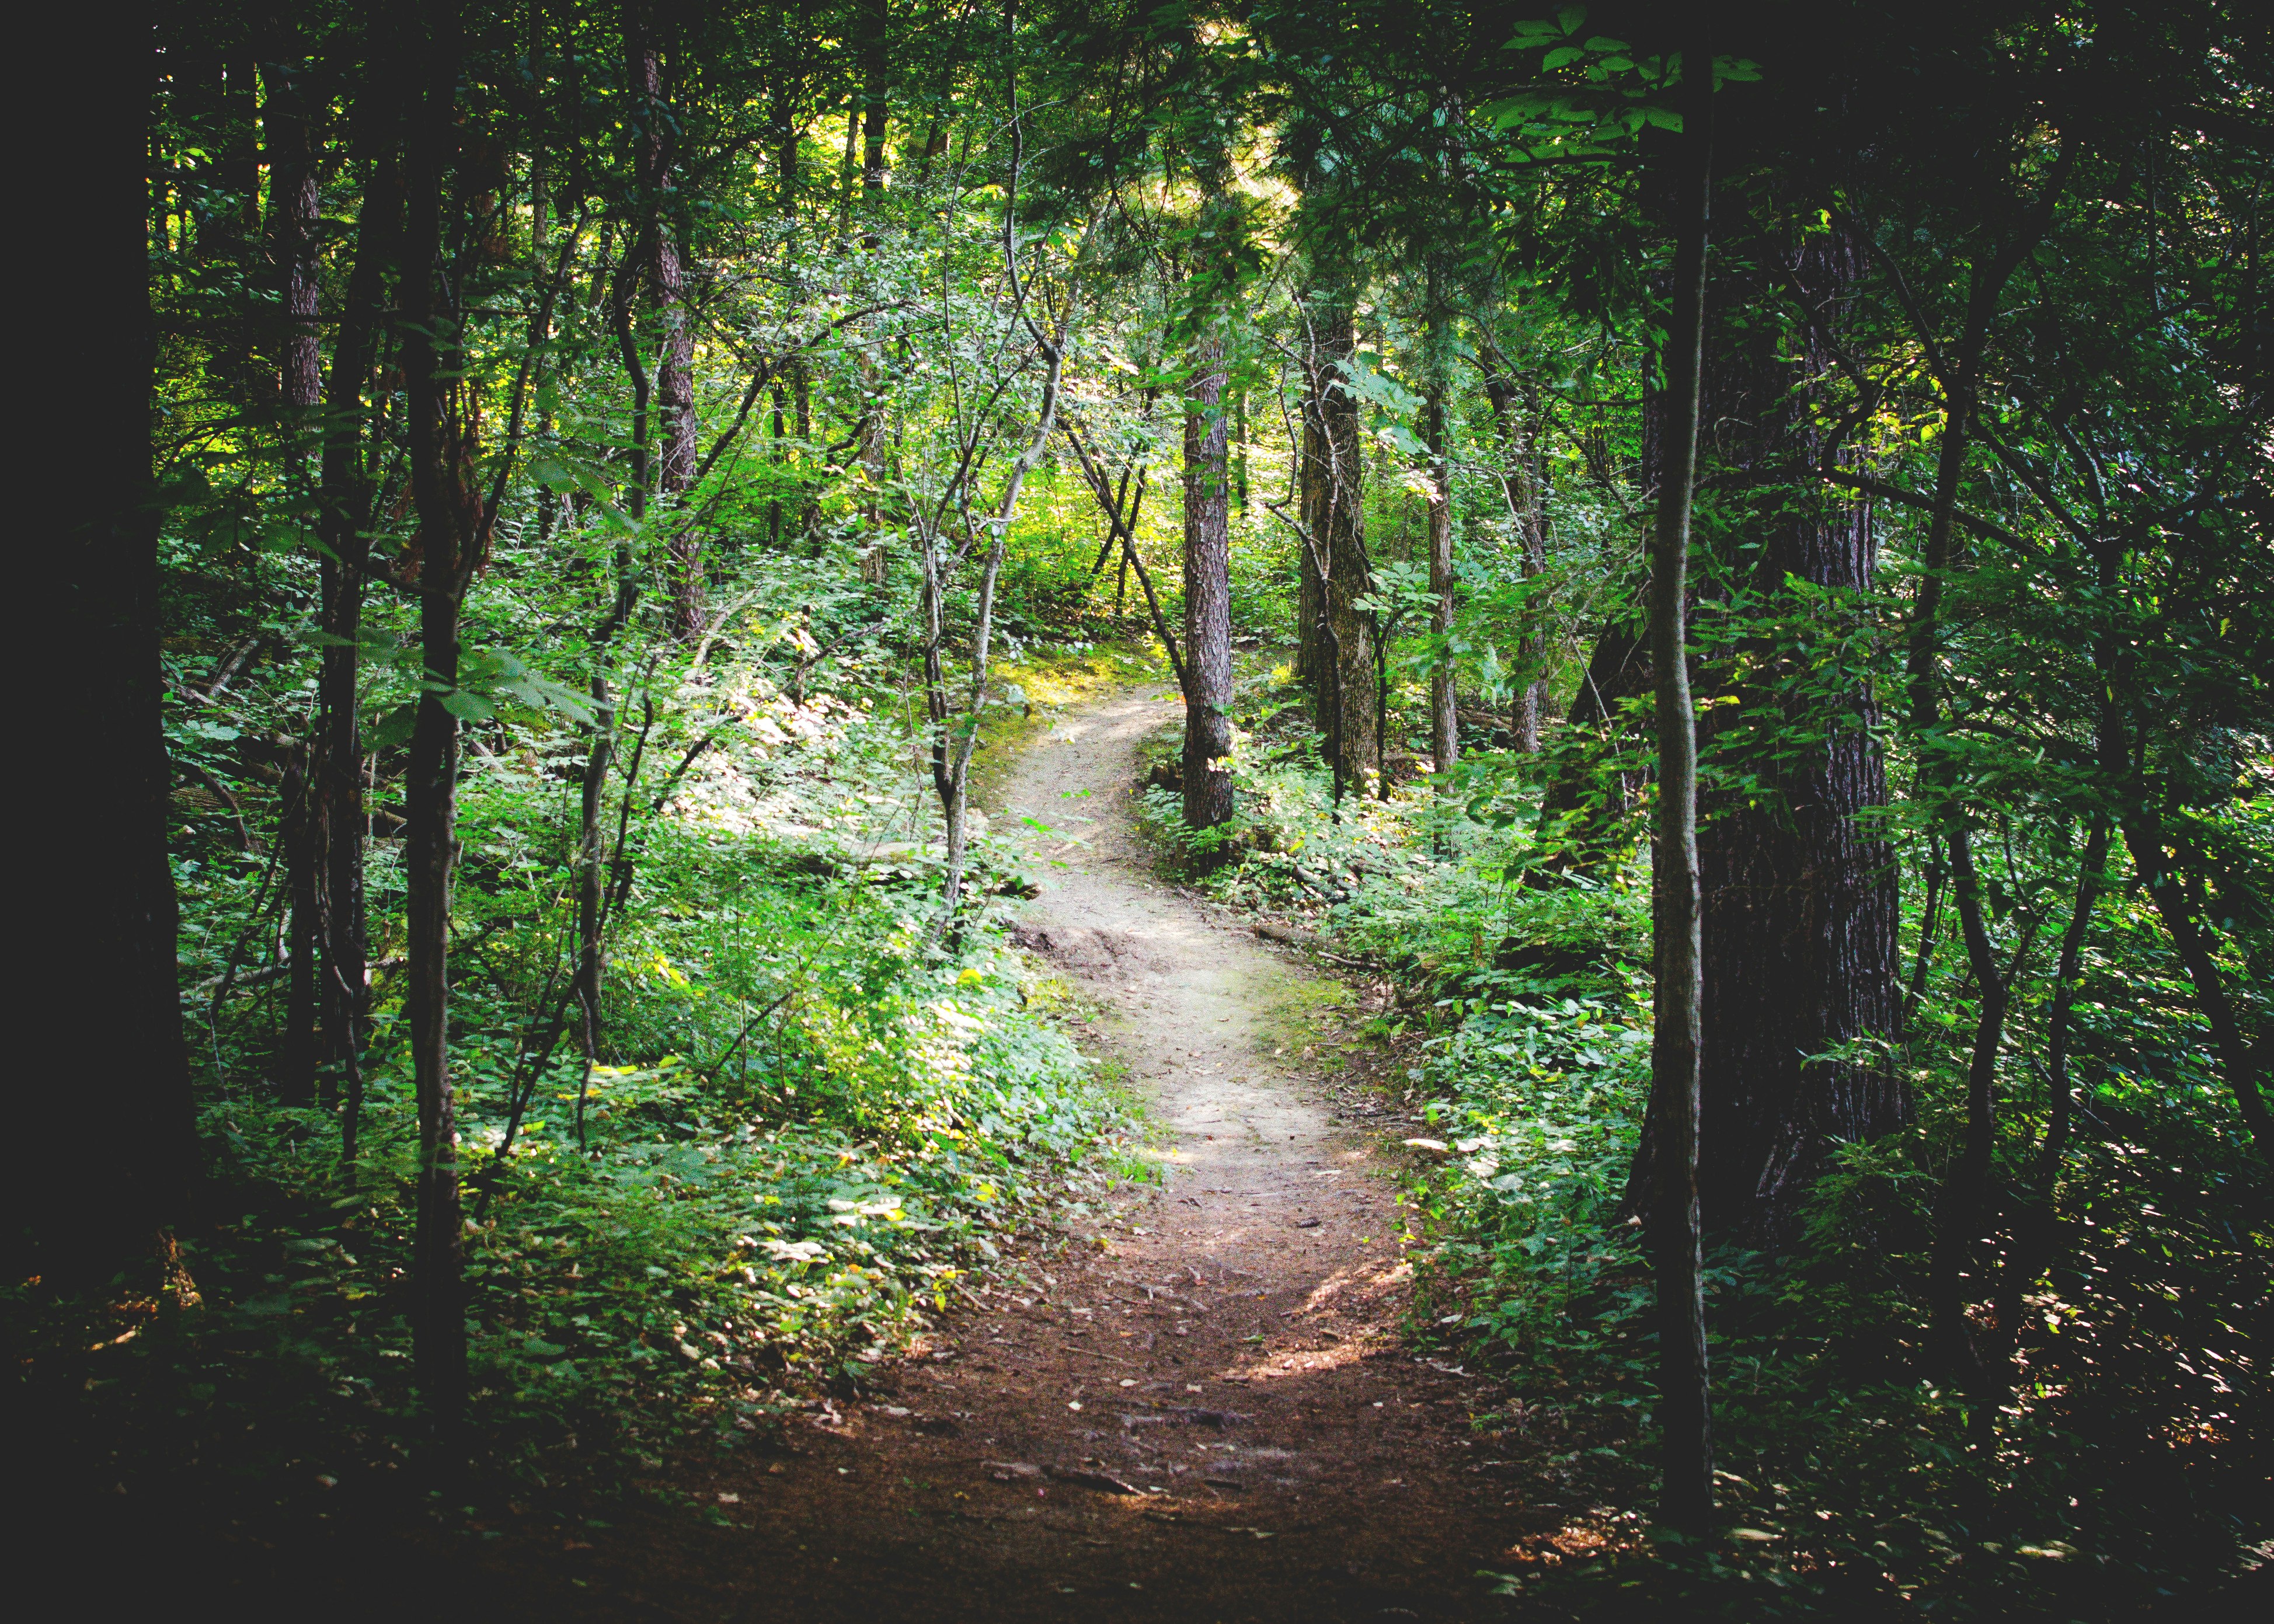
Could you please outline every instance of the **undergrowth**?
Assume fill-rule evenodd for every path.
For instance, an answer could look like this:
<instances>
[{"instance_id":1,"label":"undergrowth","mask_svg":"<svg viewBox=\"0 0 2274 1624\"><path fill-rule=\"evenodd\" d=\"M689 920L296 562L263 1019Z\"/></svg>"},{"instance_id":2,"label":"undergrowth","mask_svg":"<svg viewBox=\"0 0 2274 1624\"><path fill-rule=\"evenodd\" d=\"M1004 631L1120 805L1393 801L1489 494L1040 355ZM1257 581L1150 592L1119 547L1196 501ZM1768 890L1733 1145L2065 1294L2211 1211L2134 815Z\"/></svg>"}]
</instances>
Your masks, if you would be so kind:
<instances>
[{"instance_id":1,"label":"undergrowth","mask_svg":"<svg viewBox=\"0 0 2274 1624\"><path fill-rule=\"evenodd\" d=\"M267 922L273 867L255 839L184 841L183 982L200 1076L201 1210L169 1267L68 1297L16 1282L4 1304L26 1394L95 1489L138 1494L178 1476L281 1504L391 1479L606 1488L655 1470L668 1451L764 1437L784 1410L860 1381L872 1363L910 1348L1016 1240L1064 1225L1134 1169L1127 1099L1078 1052L1052 1016L1068 993L1010 948L993 899L1031 886L977 816L971 902L953 931L940 912L936 805L912 752L913 711L865 604L817 595L810 567L789 561L703 661L645 673L609 793L629 901L613 923L593 1064L562 1023L575 941L576 733L539 710L510 710L470 730L452 973L472 1417L463 1433L435 1435L411 1378L410 1298L418 1134L397 939L379 938L358 1154L342 1160L338 1100L286 1108L267 1079L275 1044ZM1123 657L1084 649L1067 659L1032 650L1019 674L1043 685L1111 680ZM984 757L1014 746L1024 697L998 681ZM809 661L816 598L857 635L828 661ZM383 821L373 859L374 920L400 932L388 899L395 846ZM205 748L239 752L251 728L206 724Z\"/></svg>"},{"instance_id":2,"label":"undergrowth","mask_svg":"<svg viewBox=\"0 0 2274 1624\"><path fill-rule=\"evenodd\" d=\"M2086 1104L2087 1129L2059 1188L2059 1260L2028 1293L2017 1387L1989 1446L1931 1357L1923 1303L1937 1191L1962 1128L1964 1044L1973 1019L1972 989L1948 969L1932 983L1903 1064L1920 1105L1913 1130L1836 1153L1798 1244L1774 1257L1721 1245L1706 1259L1722 1530L1705 1541L1593 1539L1567 1561L1553 1539L1515 1547L1499 1588L1591 1613L1631 1607L1640 1594L1722 1616L2132 1618L2234 1568L2268 1533L2264 1485L2236 1464L2267 1432L2266 1387L2250 1340L2268 1314L2264 1222L2244 1152L2212 1130L2221 1103L2181 996L2126 1003L2123 988L2176 983L2179 971L2160 961L2145 898L2118 898L2079 1002L2098 1058ZM1238 716L1239 816L1222 831L1191 838L1158 770L1145 802L1154 836L1218 897L1305 924L1399 988L1374 1031L1394 1045L1428 1120L1410 1192L1421 1223L1412 1333L1483 1360L1509 1383L1510 1405L1478 1423L1497 1439L1560 1427L1562 1467L1612 1505L1649 1502L1657 1352L1650 1264L1625 1193L1650 1079L1647 864L1615 865L1602 883L1539 876L1538 770L1502 751L1478 752L1440 795L1425 778L1382 801L1337 804L1286 668L1247 673ZM2007 1114L2000 1155L2025 1166L2044 1115L2024 1094ZM1153 760L1175 761L1174 738L1156 741Z\"/></svg>"}]
</instances>

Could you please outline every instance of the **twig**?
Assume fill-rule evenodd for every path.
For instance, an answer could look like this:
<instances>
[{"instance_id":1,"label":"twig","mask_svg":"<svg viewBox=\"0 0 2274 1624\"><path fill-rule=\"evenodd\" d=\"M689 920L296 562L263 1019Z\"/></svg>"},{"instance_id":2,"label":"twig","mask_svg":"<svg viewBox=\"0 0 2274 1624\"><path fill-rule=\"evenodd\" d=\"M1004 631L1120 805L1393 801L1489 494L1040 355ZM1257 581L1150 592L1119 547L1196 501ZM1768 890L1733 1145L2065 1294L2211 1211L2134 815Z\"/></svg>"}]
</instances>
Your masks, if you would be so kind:
<instances>
[{"instance_id":1,"label":"twig","mask_svg":"<svg viewBox=\"0 0 2274 1624\"><path fill-rule=\"evenodd\" d=\"M748 1021L716 1062L702 1074L701 1080L706 1086L714 1081L757 1026L784 1006L794 994L791 992L786 992Z\"/></svg>"}]
</instances>

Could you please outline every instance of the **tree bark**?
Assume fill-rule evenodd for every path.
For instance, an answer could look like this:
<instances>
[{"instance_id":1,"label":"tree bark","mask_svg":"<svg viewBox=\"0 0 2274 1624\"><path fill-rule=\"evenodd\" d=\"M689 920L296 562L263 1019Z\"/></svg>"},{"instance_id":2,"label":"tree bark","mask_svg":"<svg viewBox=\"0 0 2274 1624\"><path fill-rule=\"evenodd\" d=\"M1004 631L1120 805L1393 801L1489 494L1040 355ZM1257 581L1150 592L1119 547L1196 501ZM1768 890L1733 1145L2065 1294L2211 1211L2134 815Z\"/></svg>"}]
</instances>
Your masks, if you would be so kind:
<instances>
[{"instance_id":1,"label":"tree bark","mask_svg":"<svg viewBox=\"0 0 2274 1624\"><path fill-rule=\"evenodd\" d=\"M381 149L362 197L355 252L327 387L320 509L320 620L328 638L320 658L317 737L313 778L323 842L325 966L323 981L325 1056L341 1068L343 1084L343 1161L351 1168L358 1156L363 1093L360 1049L365 1020L367 938L363 861L365 829L363 759L358 705L364 584L373 492L364 453L368 433L365 398L380 348L386 285L400 240L404 191L394 105L388 98L373 117Z\"/></svg>"},{"instance_id":2,"label":"tree bark","mask_svg":"<svg viewBox=\"0 0 2274 1624\"><path fill-rule=\"evenodd\" d=\"M13 1132L20 1150L5 1185L8 1222L0 1237L15 1282L41 1273L52 1287L102 1282L129 1256L171 1252L164 1229L186 1216L199 1162L176 964L178 909L167 853L169 768L162 722L156 510L151 499L154 328L148 297L147 149L154 71L147 8L132 4L56 11L42 47L74 71L74 115L65 126L32 132L25 177L26 217L73 222L69 273L42 279L39 320L27 325L26 375L41 380L41 406L26 418L25 458L34 468L19 595L37 609L34 647L42 668L64 673L26 712L27 760L48 763L72 786L69 815L44 820L38 851L42 872L68 878L70 905L41 914L39 951L26 954L12 992L26 1011ZM99 1022L68 1018L100 992Z\"/></svg>"},{"instance_id":3,"label":"tree bark","mask_svg":"<svg viewBox=\"0 0 2274 1624\"><path fill-rule=\"evenodd\" d=\"M449 1062L448 941L455 864L459 722L444 700L456 697L463 591L480 534L479 499L465 480L474 448L472 425L460 408L458 311L436 297L445 175L456 139L455 106L460 44L456 11L450 0L435 0L418 58L427 74L409 147L402 333L411 485L421 538L418 605L425 686L418 701L406 776L407 1009L419 1130L411 1311L414 1368L428 1412L442 1428L456 1426L467 1393L467 1341L463 1320L463 1242L456 1101Z\"/></svg>"},{"instance_id":4,"label":"tree bark","mask_svg":"<svg viewBox=\"0 0 2274 1624\"><path fill-rule=\"evenodd\" d=\"M1312 365L1306 437L1306 515L1304 568L1316 578L1303 582L1306 614L1315 593L1316 635L1309 667L1315 708L1326 733L1325 754L1335 773L1337 797L1346 790L1366 794L1379 789L1380 741L1376 705L1377 673L1371 620L1354 605L1372 590L1370 565L1365 548L1363 500L1364 447L1359 401L1343 380L1340 368L1355 360L1356 337L1352 312L1344 297L1322 299L1314 316L1316 355Z\"/></svg>"},{"instance_id":5,"label":"tree bark","mask_svg":"<svg viewBox=\"0 0 2274 1624\"><path fill-rule=\"evenodd\" d=\"M284 432L295 443L311 426L321 397L320 351L316 320L318 185L315 137L301 79L306 65L296 60L270 60L261 69L267 96L262 117L270 175L267 259L280 315L274 350L279 365L277 400ZM313 779L321 771L317 747L298 743L285 787L282 826L290 916L288 930L291 968L288 981L284 1033L278 1056L278 1096L287 1105L307 1105L316 1099L320 988L318 944L322 932L324 859L332 838L326 802L314 793Z\"/></svg>"},{"instance_id":6,"label":"tree bark","mask_svg":"<svg viewBox=\"0 0 2274 1624\"><path fill-rule=\"evenodd\" d=\"M1306 383L1297 448L1297 568L1298 603L1295 674L1319 703L1314 705L1323 730L1326 724L1322 682L1326 628L1323 567L1327 517L1333 482L1326 432L1325 375L1313 357L1305 361Z\"/></svg>"},{"instance_id":7,"label":"tree bark","mask_svg":"<svg viewBox=\"0 0 2274 1624\"><path fill-rule=\"evenodd\" d=\"M865 199L872 211L887 184L886 140L888 130L890 91L888 45L889 15L886 0L865 0L862 25L862 76L864 103L862 113L863 154L862 184ZM882 241L873 227L864 237L864 245L872 252Z\"/></svg>"},{"instance_id":8,"label":"tree bark","mask_svg":"<svg viewBox=\"0 0 2274 1624\"><path fill-rule=\"evenodd\" d=\"M692 481L697 461L697 428L693 402L692 331L684 305L683 267L673 210L674 155L668 137L670 109L663 87L660 53L647 0L628 0L623 20L628 81L637 108L633 137L634 177L641 222L636 253L646 297L658 332L653 384L655 424L654 490L666 499L686 489ZM706 623L702 535L692 523L683 523L667 539L669 620L672 635L684 642L699 638Z\"/></svg>"},{"instance_id":9,"label":"tree bark","mask_svg":"<svg viewBox=\"0 0 2274 1624\"><path fill-rule=\"evenodd\" d=\"M1184 520L1186 727L1182 768L1185 823L1193 830L1209 829L1228 822L1234 813L1234 784L1228 762L1234 746L1230 712L1233 696L1229 593L1229 477L1222 338L1211 333L1194 348L1195 369L1185 417Z\"/></svg>"},{"instance_id":10,"label":"tree bark","mask_svg":"<svg viewBox=\"0 0 2274 1624\"><path fill-rule=\"evenodd\" d=\"M279 298L279 401L293 427L320 400L321 368L318 315L317 230L319 199L316 134L303 79L308 65L297 60L272 62L262 68L268 93L263 119L270 175L267 229L269 273Z\"/></svg>"},{"instance_id":11,"label":"tree bark","mask_svg":"<svg viewBox=\"0 0 2274 1624\"><path fill-rule=\"evenodd\" d=\"M1546 568L1546 483L1540 443L1542 425L1536 384L1509 376L1495 359L1486 378L1486 395L1500 432L1504 500L1517 529L1524 578L1535 581ZM1510 704L1511 745L1522 754L1537 754L1540 748L1540 716L1546 685L1540 671L1547 652L1546 640L1533 628L1544 617L1543 608L1527 605L1526 628L1519 640Z\"/></svg>"},{"instance_id":12,"label":"tree bark","mask_svg":"<svg viewBox=\"0 0 2274 1624\"><path fill-rule=\"evenodd\" d=\"M1428 448L1430 493L1427 508L1430 580L1433 597L1431 628L1443 648L1431 672L1431 733L1434 772L1449 776L1460 754L1455 665L1449 642L1456 615L1451 494L1452 465L1449 454L1444 358L1445 319L1436 306L1433 267L1428 366L1428 392L1425 405L1425 439Z\"/></svg>"},{"instance_id":13,"label":"tree bark","mask_svg":"<svg viewBox=\"0 0 2274 1624\"><path fill-rule=\"evenodd\" d=\"M1860 679L1833 696L1788 697L1807 672L1775 631L1745 639L1737 660L1743 677L1716 674L1727 702L1710 707L1706 741L1723 773L1745 786L1709 797L1700 833L1705 964L1701 1198L1707 1231L1773 1245L1790 1239L1830 1147L1879 1137L1909 1122L1913 1105L1901 1073L1879 1052L1811 1061L1862 1040L1893 1037L1901 1019L1896 856L1869 821L1888 797L1874 691ZM1837 229L1794 242L1777 230L1741 259L1791 267L1791 282L1816 308L1816 318L1787 341L1757 317L1775 289L1732 277L1715 290L1727 340L1708 374L1706 461L1718 471L1816 465L1830 455L1818 382L1835 366L1818 333L1837 333L1862 269L1861 245ZM1871 590L1878 558L1868 503L1839 501L1816 492L1776 489L1730 525L1754 551L1749 596L1781 618L1810 612L1787 583L1858 596Z\"/></svg>"},{"instance_id":14,"label":"tree bark","mask_svg":"<svg viewBox=\"0 0 2274 1624\"><path fill-rule=\"evenodd\" d=\"M1649 1224L1659 1317L1661 1370L1660 1414L1663 1456L1660 1520L1690 1532L1703 1530L1713 1510L1710 1380L1703 1294L1699 1174L1701 1004L1700 888L1696 816L1697 743L1686 647L1687 566L1699 422L1711 184L1712 56L1694 30L1682 40L1683 131L1676 146L1673 297L1666 342L1666 454L1651 545L1651 634L1655 673L1659 792L1653 857L1654 1019L1650 1113L1658 1144Z\"/></svg>"},{"instance_id":15,"label":"tree bark","mask_svg":"<svg viewBox=\"0 0 2274 1624\"><path fill-rule=\"evenodd\" d=\"M315 808L310 783L310 750L305 741L295 743L280 789L280 838L282 844L289 907L287 932L289 962L285 1019L277 1057L276 1081L280 1103L301 1108L313 1103L316 1096L317 1027L320 991L318 953L321 906Z\"/></svg>"}]
</instances>

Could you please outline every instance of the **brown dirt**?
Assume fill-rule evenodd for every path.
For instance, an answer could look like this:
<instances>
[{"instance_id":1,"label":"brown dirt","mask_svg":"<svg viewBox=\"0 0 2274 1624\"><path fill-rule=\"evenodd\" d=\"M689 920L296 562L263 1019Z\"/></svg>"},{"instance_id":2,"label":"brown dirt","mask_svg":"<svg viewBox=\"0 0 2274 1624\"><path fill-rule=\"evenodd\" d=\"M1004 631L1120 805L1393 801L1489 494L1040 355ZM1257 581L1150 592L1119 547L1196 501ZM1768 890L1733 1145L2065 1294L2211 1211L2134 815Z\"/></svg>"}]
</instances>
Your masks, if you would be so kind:
<instances>
[{"instance_id":1,"label":"brown dirt","mask_svg":"<svg viewBox=\"0 0 2274 1624\"><path fill-rule=\"evenodd\" d=\"M1032 741L998 782L996 829L1020 829L1043 886L1017 933L1081 993L1092 1050L1122 1064L1154 1126L1156 1173L1005 1262L995 1284L911 1357L878 1368L862 1397L821 1402L747 1448L666 1469L683 1504L619 1507L571 1538L536 1508L456 1534L381 1540L378 1554L335 1521L343 1547L230 1536L199 1551L256 1617L272 1598L322 1597L332 1617L396 1617L403 1597L450 1598L436 1616L564 1620L1258 1621L1488 1620L1508 1613L1479 1569L1537 1568L1601 1543L1539 1444L1470 1421L1505 1402L1495 1384L1403 1343L1411 1281L1395 1178L1418 1126L1364 1086L1352 1026L1362 1002L1221 910L1156 879L1131 826L1137 743L1175 717L1175 695L1148 686L1080 705Z\"/></svg>"},{"instance_id":2,"label":"brown dirt","mask_svg":"<svg viewBox=\"0 0 2274 1624\"><path fill-rule=\"evenodd\" d=\"M1173 693L1125 691L1065 718L1025 751L1002 786L998 831L1028 816L1052 828L1026 834L1043 885L1018 934L1088 996L1095 1048L1122 1061L1157 1128L1158 1184L1127 1188L1110 1214L1074 1222L1064 1241L1016 1260L1002 1284L860 1402L828 1404L788 1427L787 1455L734 1457L688 1489L723 1506L738 1528L693 1538L665 1576L599 1548L578 1570L591 1590L688 1618L1322 1620L1497 1616L1477 1574L1554 1507L1522 1513L1510 1484L1515 1440L1473 1436L1468 1420L1500 1396L1487 1382L1402 1347L1410 1272L1401 1254L1397 1137L1338 1124L1309 1049L1345 1041L1315 1021L1340 990L1263 944L1239 921L1155 880L1129 825L1135 746L1172 715Z\"/></svg>"}]
</instances>

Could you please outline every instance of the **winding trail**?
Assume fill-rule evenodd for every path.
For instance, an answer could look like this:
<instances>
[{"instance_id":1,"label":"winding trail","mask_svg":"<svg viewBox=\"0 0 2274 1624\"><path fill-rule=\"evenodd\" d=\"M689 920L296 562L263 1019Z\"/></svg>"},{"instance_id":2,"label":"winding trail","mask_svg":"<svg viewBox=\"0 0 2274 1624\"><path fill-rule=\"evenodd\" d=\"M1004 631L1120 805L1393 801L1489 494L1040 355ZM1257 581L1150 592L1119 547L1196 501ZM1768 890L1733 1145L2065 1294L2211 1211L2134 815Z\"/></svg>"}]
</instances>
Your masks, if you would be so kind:
<instances>
[{"instance_id":1,"label":"winding trail","mask_svg":"<svg viewBox=\"0 0 2274 1624\"><path fill-rule=\"evenodd\" d=\"M1124 1062L1157 1128L1158 1183L1122 1186L1109 1211L1073 1218L1064 1246L1015 1259L1010 1279L915 1358L879 1371L877 1395L791 1423L787 1454L735 1453L693 1492L719 1497L735 1527L681 1537L674 1560L586 1565L586 1597L621 1616L765 1620L1371 1620L1501 1617L1480 1581L1522 1521L1499 1449L1469 1434L1468 1415L1494 1401L1491 1384L1404 1352L1397 1330L1409 1297L1390 1166L1397 1134L1338 1124L1326 1067L1345 1046L1346 995L1260 941L1240 921L1153 879L1130 826L1136 744L1174 716L1175 695L1148 685L1065 713L1017 760L999 793L998 830L1031 816L1051 831L1026 835L1043 889L1017 931L1084 994L1094 1049Z\"/></svg>"}]
</instances>

